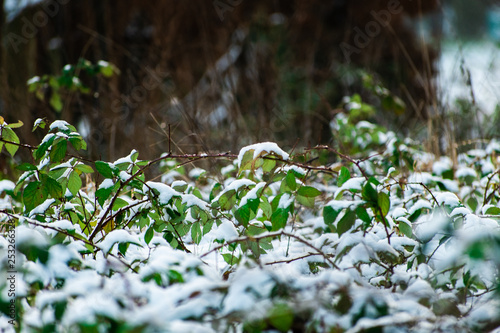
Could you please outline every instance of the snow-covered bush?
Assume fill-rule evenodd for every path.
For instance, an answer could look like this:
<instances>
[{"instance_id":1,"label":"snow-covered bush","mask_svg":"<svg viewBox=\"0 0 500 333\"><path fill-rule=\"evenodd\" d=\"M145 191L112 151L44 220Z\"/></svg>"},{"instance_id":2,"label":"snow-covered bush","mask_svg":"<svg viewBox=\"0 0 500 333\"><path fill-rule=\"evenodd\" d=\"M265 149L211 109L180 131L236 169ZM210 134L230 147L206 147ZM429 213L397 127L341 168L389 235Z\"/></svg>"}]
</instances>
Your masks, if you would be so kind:
<instances>
[{"instance_id":1,"label":"snow-covered bush","mask_svg":"<svg viewBox=\"0 0 500 333\"><path fill-rule=\"evenodd\" d=\"M224 154L177 155L169 153L150 161L140 160L137 150L114 162L100 161L89 163L73 152L87 147L73 126L61 120L50 124L47 135L37 147L20 144L14 129L22 124L7 124L0 118L0 146L14 157L19 146L32 150L32 162L17 162L22 174L16 182L0 180L0 261L2 276L0 283L0 328L6 332L106 332L487 332L500 325L500 314L498 270L500 266L499 143L493 140L487 147L460 155L457 163L422 152L416 144L363 121L352 125L364 135L353 143L365 156L354 158L325 145L291 155L273 143L260 143L242 148L238 155ZM196 160L217 159L226 162L216 174L192 165ZM146 179L144 172L155 164L163 171L161 178ZM326 154L340 162L328 165L306 163ZM34 127L46 127L42 119Z\"/></svg>"}]
</instances>

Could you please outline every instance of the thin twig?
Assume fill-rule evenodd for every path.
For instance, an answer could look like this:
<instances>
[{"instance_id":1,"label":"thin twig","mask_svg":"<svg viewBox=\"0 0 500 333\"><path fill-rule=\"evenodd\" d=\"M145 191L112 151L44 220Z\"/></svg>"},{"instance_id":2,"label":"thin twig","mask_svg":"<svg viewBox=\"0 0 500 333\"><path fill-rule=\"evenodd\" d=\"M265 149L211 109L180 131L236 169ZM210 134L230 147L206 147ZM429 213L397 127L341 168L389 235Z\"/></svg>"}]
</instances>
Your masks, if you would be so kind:
<instances>
[{"instance_id":1,"label":"thin twig","mask_svg":"<svg viewBox=\"0 0 500 333\"><path fill-rule=\"evenodd\" d=\"M217 251L223 248L228 245L236 243L251 241L255 241L266 238L270 237L274 237L285 236L296 239L299 242L313 249L320 255L333 267L337 269L341 269L329 258L331 257L316 247L308 241L296 235L283 231L284 230L272 233L267 233L255 236L250 236L240 237L226 242L213 248L209 251L201 255L200 258L202 258L213 252Z\"/></svg>"}]
</instances>

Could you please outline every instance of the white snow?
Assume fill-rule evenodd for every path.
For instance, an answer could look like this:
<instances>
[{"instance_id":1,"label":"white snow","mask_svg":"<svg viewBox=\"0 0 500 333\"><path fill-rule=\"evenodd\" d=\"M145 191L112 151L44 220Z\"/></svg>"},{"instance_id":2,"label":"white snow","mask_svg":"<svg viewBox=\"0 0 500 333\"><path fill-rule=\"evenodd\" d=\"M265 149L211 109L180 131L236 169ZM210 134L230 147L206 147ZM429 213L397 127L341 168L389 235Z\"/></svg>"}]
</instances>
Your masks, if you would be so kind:
<instances>
[{"instance_id":1,"label":"white snow","mask_svg":"<svg viewBox=\"0 0 500 333\"><path fill-rule=\"evenodd\" d=\"M10 191L14 190L15 186L15 185L12 181L8 180L0 180L0 194L1 194L6 191Z\"/></svg>"},{"instance_id":2,"label":"white snow","mask_svg":"<svg viewBox=\"0 0 500 333\"><path fill-rule=\"evenodd\" d=\"M133 163L132 155L137 154L137 150L133 149L129 155L124 157L122 157L117 160L113 163L114 166L118 166L118 165L127 163L129 164Z\"/></svg>"},{"instance_id":3,"label":"white snow","mask_svg":"<svg viewBox=\"0 0 500 333\"><path fill-rule=\"evenodd\" d=\"M69 123L63 120L57 120L53 122L52 122L49 128L51 132L52 131L56 129L57 129L60 131L65 131L69 130Z\"/></svg>"},{"instance_id":4,"label":"white snow","mask_svg":"<svg viewBox=\"0 0 500 333\"><path fill-rule=\"evenodd\" d=\"M165 184L157 182L148 181L144 187L143 189L146 193L148 189L148 187L157 190L159 193L159 202L162 204L168 204L172 198L172 197L177 196L181 196L179 195L181 194L174 190L169 186Z\"/></svg>"},{"instance_id":5,"label":"white snow","mask_svg":"<svg viewBox=\"0 0 500 333\"><path fill-rule=\"evenodd\" d=\"M44 214L49 207L54 203L56 202L56 200L52 198L48 199L47 199L41 204L31 210L29 216L31 217L37 214Z\"/></svg>"},{"instance_id":6,"label":"white snow","mask_svg":"<svg viewBox=\"0 0 500 333\"><path fill-rule=\"evenodd\" d=\"M239 189L243 187L247 187L253 185L255 185L255 182L245 178L241 179L233 180L224 188L224 190L219 193L216 198L213 199L213 203L219 200L222 195L232 190L238 191Z\"/></svg>"},{"instance_id":7,"label":"white snow","mask_svg":"<svg viewBox=\"0 0 500 333\"><path fill-rule=\"evenodd\" d=\"M289 155L280 148L276 143L270 142L264 142L250 145L242 148L239 153L237 161L238 161L238 167L241 167L241 163L244 155L248 151L254 150L253 159L255 159L260 156L265 155L274 154L284 160L289 160Z\"/></svg>"},{"instance_id":8,"label":"white snow","mask_svg":"<svg viewBox=\"0 0 500 333\"><path fill-rule=\"evenodd\" d=\"M136 235L131 234L125 230L121 229L117 229L112 231L105 236L104 240L101 241L96 245L104 251L102 252L109 253L110 249L117 243L132 243L140 246L141 243L139 239Z\"/></svg>"},{"instance_id":9,"label":"white snow","mask_svg":"<svg viewBox=\"0 0 500 333\"><path fill-rule=\"evenodd\" d=\"M189 177L193 178L197 178L201 176L202 174L206 173L206 170L201 168L193 168L193 169L189 171Z\"/></svg>"},{"instance_id":10,"label":"white snow","mask_svg":"<svg viewBox=\"0 0 500 333\"><path fill-rule=\"evenodd\" d=\"M361 191L363 185L366 181L366 179L362 177L354 177L356 178L351 178L348 180L338 189L337 190L334 195L334 198L337 198L339 194L346 190Z\"/></svg>"},{"instance_id":11,"label":"white snow","mask_svg":"<svg viewBox=\"0 0 500 333\"><path fill-rule=\"evenodd\" d=\"M98 188L101 189L107 189L113 187L114 187L115 184L113 180L108 178L102 181Z\"/></svg>"},{"instance_id":12,"label":"white snow","mask_svg":"<svg viewBox=\"0 0 500 333\"><path fill-rule=\"evenodd\" d=\"M438 193L435 193L434 195L439 205L446 205L452 207L456 207L460 204L460 200L458 198L454 193L448 192L442 192Z\"/></svg>"},{"instance_id":13,"label":"white snow","mask_svg":"<svg viewBox=\"0 0 500 333\"><path fill-rule=\"evenodd\" d=\"M260 182L253 188L241 199L240 203L240 207L241 207L247 204L248 200L257 199L257 195L258 191L262 189L267 184L264 182Z\"/></svg>"},{"instance_id":14,"label":"white snow","mask_svg":"<svg viewBox=\"0 0 500 333\"><path fill-rule=\"evenodd\" d=\"M124 171L120 171L119 176L120 180L123 182L125 182L129 180L132 176L128 173Z\"/></svg>"},{"instance_id":15,"label":"white snow","mask_svg":"<svg viewBox=\"0 0 500 333\"><path fill-rule=\"evenodd\" d=\"M200 208L201 209L207 209L208 205L208 203L200 199L194 195L192 194L183 194L182 197L182 204L186 204L188 208L189 207L196 206Z\"/></svg>"}]
</instances>

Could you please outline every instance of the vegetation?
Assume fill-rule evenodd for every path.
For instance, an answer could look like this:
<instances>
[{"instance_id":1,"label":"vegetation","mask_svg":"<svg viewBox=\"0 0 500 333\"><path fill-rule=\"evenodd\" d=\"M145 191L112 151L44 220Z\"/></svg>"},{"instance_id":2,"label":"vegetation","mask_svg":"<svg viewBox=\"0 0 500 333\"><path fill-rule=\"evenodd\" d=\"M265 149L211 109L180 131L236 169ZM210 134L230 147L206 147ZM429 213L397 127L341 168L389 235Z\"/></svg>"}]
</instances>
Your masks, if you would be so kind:
<instances>
[{"instance_id":1,"label":"vegetation","mask_svg":"<svg viewBox=\"0 0 500 333\"><path fill-rule=\"evenodd\" d=\"M76 332L114 331L119 332L368 332L411 331L486 332L500 325L498 293L500 258L500 176L500 142L492 140L479 149L464 151L455 160L430 154L414 142L364 120L363 113L372 110L355 95L349 100L353 113L337 114L331 126L338 146L318 146L298 152L286 152L273 143L266 142L243 147L238 154L176 154L168 152L152 160L140 160L137 150L115 161L90 160L80 157L87 144L74 126L60 120L48 123L39 118L32 129L47 132L38 146L21 143L15 132L23 123L9 124L0 118L0 145L14 158L19 149L30 151L31 160L12 160L20 174L16 182L0 180L0 220L3 232L0 241L1 272L7 277L0 279L0 327L6 331L39 332L67 331ZM219 162L217 170L205 171L197 163L209 160Z\"/></svg>"}]
</instances>

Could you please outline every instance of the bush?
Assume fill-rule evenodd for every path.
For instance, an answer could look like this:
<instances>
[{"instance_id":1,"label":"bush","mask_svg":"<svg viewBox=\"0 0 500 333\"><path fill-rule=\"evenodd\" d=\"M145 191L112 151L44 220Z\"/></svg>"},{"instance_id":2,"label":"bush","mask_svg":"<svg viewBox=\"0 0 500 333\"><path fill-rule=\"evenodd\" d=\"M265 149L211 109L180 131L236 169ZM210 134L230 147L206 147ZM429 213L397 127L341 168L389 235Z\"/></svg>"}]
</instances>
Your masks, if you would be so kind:
<instances>
[{"instance_id":1,"label":"bush","mask_svg":"<svg viewBox=\"0 0 500 333\"><path fill-rule=\"evenodd\" d=\"M230 331L261 332L305 332L486 331L500 324L497 289L500 260L499 143L492 140L485 149L463 153L455 166L448 158L436 158L412 143L365 121L357 122L339 118L334 128L346 139L354 131L361 133L348 149L357 153L356 158L343 154L331 147L321 146L290 155L273 143L261 143L244 147L237 156L229 154L163 155L151 161L140 160L137 150L116 161L88 161L77 155L87 144L73 126L61 120L50 124L47 135L37 147L19 143L14 129L22 124L7 124L0 118L0 144L13 158L19 148L31 150L32 162L15 161L21 174L17 182L0 181L0 220L3 226L0 254L3 278L0 282L0 327L6 331L40 332L53 331L89 332L106 331L129 332L223 332ZM197 160L224 160L226 165L214 173L193 166ZM325 155L337 156L342 162L330 165L315 165L308 162ZM149 181L144 174L156 165L163 173ZM34 129L47 127L43 120L36 121Z\"/></svg>"}]
</instances>

